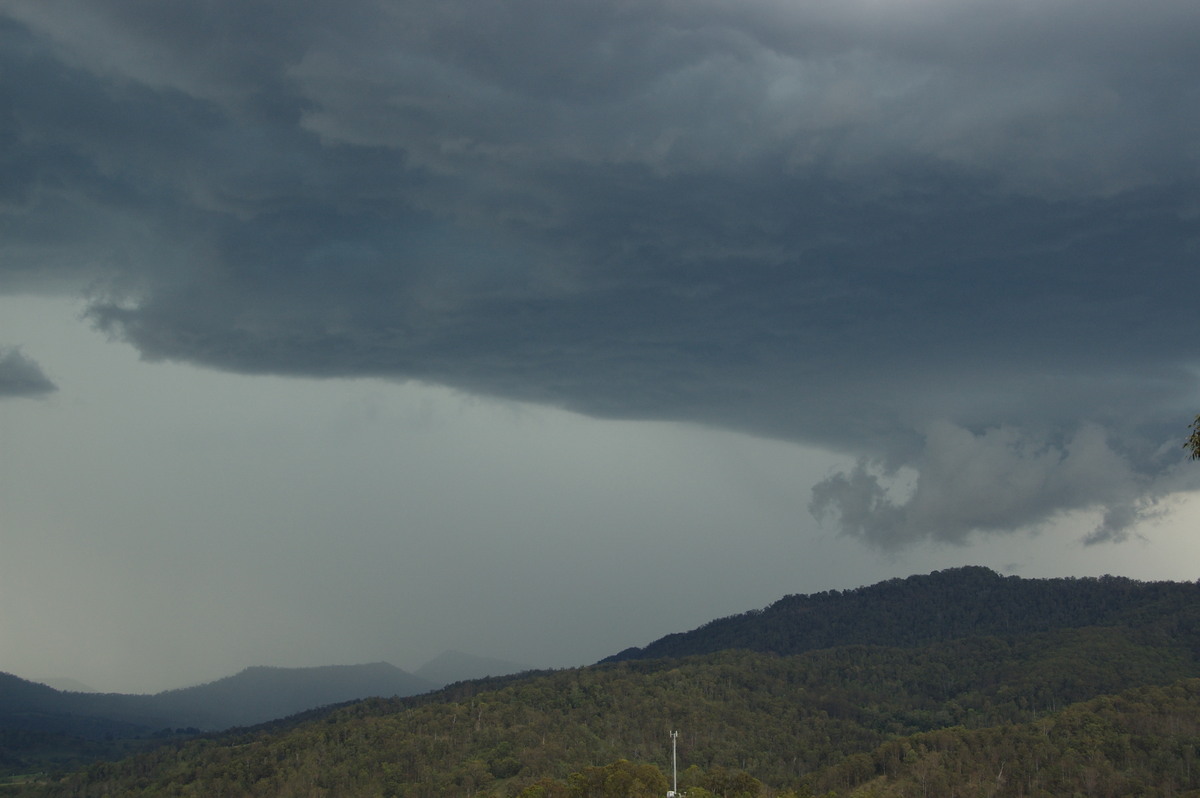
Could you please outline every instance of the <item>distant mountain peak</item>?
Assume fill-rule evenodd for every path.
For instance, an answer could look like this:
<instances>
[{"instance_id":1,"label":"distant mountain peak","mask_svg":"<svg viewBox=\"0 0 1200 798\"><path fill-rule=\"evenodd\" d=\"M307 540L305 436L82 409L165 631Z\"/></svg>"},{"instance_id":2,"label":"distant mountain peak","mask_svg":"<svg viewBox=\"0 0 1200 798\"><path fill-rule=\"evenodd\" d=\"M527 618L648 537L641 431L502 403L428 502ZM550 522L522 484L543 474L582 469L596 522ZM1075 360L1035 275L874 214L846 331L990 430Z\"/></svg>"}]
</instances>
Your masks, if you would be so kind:
<instances>
[{"instance_id":1,"label":"distant mountain peak","mask_svg":"<svg viewBox=\"0 0 1200 798\"><path fill-rule=\"evenodd\" d=\"M494 658L486 658L451 649L443 652L417 669L414 675L441 685L489 677L503 676L530 670L532 666Z\"/></svg>"},{"instance_id":2,"label":"distant mountain peak","mask_svg":"<svg viewBox=\"0 0 1200 798\"><path fill-rule=\"evenodd\" d=\"M415 695L433 690L438 686L384 661L359 665L334 665L303 667L250 666L233 675L195 686L166 691L147 697L158 713L173 719L173 725L215 729L255 724L288 716L307 710L364 698Z\"/></svg>"},{"instance_id":3,"label":"distant mountain peak","mask_svg":"<svg viewBox=\"0 0 1200 798\"><path fill-rule=\"evenodd\" d=\"M49 678L41 679L41 683L63 692L88 693L96 693L98 691L92 687L76 680L64 677Z\"/></svg>"}]
</instances>

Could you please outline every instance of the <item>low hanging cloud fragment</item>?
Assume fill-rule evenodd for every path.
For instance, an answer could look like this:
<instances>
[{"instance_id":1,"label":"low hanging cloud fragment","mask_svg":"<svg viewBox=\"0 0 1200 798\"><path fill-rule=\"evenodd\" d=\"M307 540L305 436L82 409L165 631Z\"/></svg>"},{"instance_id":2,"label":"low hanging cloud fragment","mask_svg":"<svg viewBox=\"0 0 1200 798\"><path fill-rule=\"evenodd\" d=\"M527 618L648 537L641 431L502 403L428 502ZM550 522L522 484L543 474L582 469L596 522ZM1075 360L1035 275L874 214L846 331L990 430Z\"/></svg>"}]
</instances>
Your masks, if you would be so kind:
<instances>
[{"instance_id":1,"label":"low hanging cloud fragment","mask_svg":"<svg viewBox=\"0 0 1200 798\"><path fill-rule=\"evenodd\" d=\"M816 517L831 520L840 533L887 551L926 541L965 545L973 536L1036 529L1072 511L1100 512L1101 521L1083 541L1089 544L1125 541L1138 523L1161 514L1157 504L1162 495L1179 486L1170 476L1169 458L1141 472L1110 446L1104 431L1096 425L1083 424L1068 439L1057 442L1010 427L998 427L976 433L945 421L930 425L920 452L910 461L887 469L862 458L850 469L833 474L813 488L810 510ZM906 495L895 495L902 468L916 476Z\"/></svg>"},{"instance_id":2,"label":"low hanging cloud fragment","mask_svg":"<svg viewBox=\"0 0 1200 798\"><path fill-rule=\"evenodd\" d=\"M18 348L0 348L0 398L13 397L32 397L41 396L57 390L56 385L46 377L37 363L23 354Z\"/></svg>"},{"instance_id":3,"label":"low hanging cloud fragment","mask_svg":"<svg viewBox=\"0 0 1200 798\"><path fill-rule=\"evenodd\" d=\"M0 3L0 224L0 290L87 291L92 321L146 356L245 373L420 380L607 417L687 421L817 445L862 458L862 464L817 486L812 504L848 534L883 548L1027 528L1072 510L1096 509L1107 519L1089 541L1122 540L1168 489L1180 489L1178 437L1198 408L1194 300L1200 293L1200 172L1193 133L1200 125L1200 51L1193 45L1200 4L1149 0L1131 18L1127 3L1081 0L1027 7L1002 0L929 4L782 4L768 0L575 4L537 0L474 7L444 0L286 4L225 0L190 6L87 0ZM916 474L913 496L897 499L886 474Z\"/></svg>"}]
</instances>

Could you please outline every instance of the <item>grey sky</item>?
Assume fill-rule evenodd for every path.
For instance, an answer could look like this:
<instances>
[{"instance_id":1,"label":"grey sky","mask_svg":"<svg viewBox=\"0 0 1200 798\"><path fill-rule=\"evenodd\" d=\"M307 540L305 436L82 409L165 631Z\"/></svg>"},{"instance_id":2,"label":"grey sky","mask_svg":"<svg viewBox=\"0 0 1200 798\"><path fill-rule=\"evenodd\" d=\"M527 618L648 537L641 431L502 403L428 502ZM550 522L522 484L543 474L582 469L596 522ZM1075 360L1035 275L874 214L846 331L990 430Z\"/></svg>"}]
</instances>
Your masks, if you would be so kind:
<instances>
[{"instance_id":1,"label":"grey sky","mask_svg":"<svg viewBox=\"0 0 1200 798\"><path fill-rule=\"evenodd\" d=\"M669 474L700 466L675 460L610 494L594 488L612 475L579 471L580 509L600 495L629 508L627 541L579 509L530 518L530 497L559 461L584 462L594 434L631 447L607 465L622 473L651 441L740 441L764 483L789 486L760 500L765 551L802 560L821 534L844 562L834 573L855 584L902 570L913 551L952 551L957 561L1053 532L1078 550L1054 559L1067 572L1105 555L1083 549L1140 546L1197 483L1178 446L1200 402L1193 328L1200 242L1199 8L1192 2L1011 4L1008 0L814 3L710 2L219 2L188 6L105 0L0 0L0 289L6 308L44 306L115 351L137 352L170 385L195 384L217 430L236 425L237 396L336 395L359 401L467 408L476 428L422 437L422 456L296 474L318 449L288 454L305 410L290 405L249 418L236 456L328 503L323 533L304 500L295 506L304 523L225 496L223 513L202 502L200 474L159 466L163 541L218 526L260 558L292 522L313 538L287 539L296 573L316 576L338 553L316 538L338 527L362 530L368 572L383 551L424 551L378 516L395 510L369 486L406 468L446 505L412 523L444 534L426 553L430 569L455 569L471 550L490 566L487 505L514 502L529 552L559 552L558 577L570 584L589 563L593 534L633 548L657 535L665 551L699 508L733 539L757 506L750 487L716 517L707 497L740 470L696 473L703 495L671 494ZM147 408L159 408L157 436L173 437L192 411L185 392L147 388L118 367L74 377L86 362L47 343L58 334L6 322L0 344L0 415L46 429L44 440L6 431L5 461L37 460L83 395L110 383L148 426ZM504 457L447 472L417 466L457 447L519 451L528 473ZM138 458L184 459L189 447L160 449L148 437L94 442ZM356 452L324 409L311 417L314 437ZM113 429L117 402L100 402L79 421ZM717 544L694 578L728 572L726 545ZM811 585L764 578L761 602ZM235 549L212 544L213 568L238 569ZM255 596L287 604L288 589L266 578ZM5 536L42 517L4 510ZM521 444L503 437L518 429L504 407L531 421ZM215 450L190 461L201 474L222 459ZM69 493L104 492L77 473ZM197 530L176 520L195 501ZM591 531L572 543L567 517Z\"/></svg>"}]
</instances>

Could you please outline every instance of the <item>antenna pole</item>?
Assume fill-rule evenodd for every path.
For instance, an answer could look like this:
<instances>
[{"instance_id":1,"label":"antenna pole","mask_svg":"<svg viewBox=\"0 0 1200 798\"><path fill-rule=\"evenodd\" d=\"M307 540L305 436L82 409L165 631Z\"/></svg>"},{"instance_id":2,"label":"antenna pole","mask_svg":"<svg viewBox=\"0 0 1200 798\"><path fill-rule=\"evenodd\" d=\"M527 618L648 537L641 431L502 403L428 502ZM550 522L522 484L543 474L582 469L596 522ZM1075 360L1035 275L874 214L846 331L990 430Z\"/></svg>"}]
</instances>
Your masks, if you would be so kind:
<instances>
[{"instance_id":1,"label":"antenna pole","mask_svg":"<svg viewBox=\"0 0 1200 798\"><path fill-rule=\"evenodd\" d=\"M672 796L678 796L677 766L676 745L678 734L678 730L671 732L672 746L672 763L673 785Z\"/></svg>"}]
</instances>

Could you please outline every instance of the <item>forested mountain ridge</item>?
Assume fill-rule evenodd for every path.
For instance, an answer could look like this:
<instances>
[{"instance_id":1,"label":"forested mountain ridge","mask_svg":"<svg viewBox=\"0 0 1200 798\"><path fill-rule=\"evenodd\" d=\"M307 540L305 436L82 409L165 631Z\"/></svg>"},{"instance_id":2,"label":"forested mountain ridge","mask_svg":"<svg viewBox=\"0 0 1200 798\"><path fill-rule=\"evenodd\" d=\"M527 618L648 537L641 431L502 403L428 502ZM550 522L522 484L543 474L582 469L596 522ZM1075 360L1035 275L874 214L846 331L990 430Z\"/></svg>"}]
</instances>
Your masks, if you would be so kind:
<instances>
[{"instance_id":1,"label":"forested mountain ridge","mask_svg":"<svg viewBox=\"0 0 1200 798\"><path fill-rule=\"evenodd\" d=\"M1146 623L1164 627L1191 624L1173 631L1197 635L1200 631L1194 616L1173 618L1177 610L1186 615L1200 603L1200 582L1144 582L1122 577L1032 579L1000 575L984 567L969 566L890 580L856 589L787 596L763 609L717 619L688 632L670 634L641 648L630 648L601 661L605 662L695 655L735 648L786 654L851 644L914 646L964 637L986 635L1015 635L1063 628Z\"/></svg>"},{"instance_id":2,"label":"forested mountain ridge","mask_svg":"<svg viewBox=\"0 0 1200 798\"><path fill-rule=\"evenodd\" d=\"M669 770L668 730L680 729L679 752L694 798L704 798L706 789L725 796L854 789L889 772L887 745L919 735L957 729L963 732L1022 727L1052 720L1075 703L1139 686L1181 684L1200 673L1200 661L1179 640L1120 627L1090 627L1003 638L969 638L918 647L846 646L786 656L738 650L675 660L632 661L455 685L450 689L411 698L359 702L306 720L180 743L115 764L101 764L61 782L26 786L22 796L183 795L283 796L519 796L537 798L608 796L606 792L570 791L571 779L602 765L627 760ZM932 743L915 737L910 760L925 755ZM1121 731L1136 746L1137 729ZM727 786L736 783L754 791L744 793Z\"/></svg>"},{"instance_id":3,"label":"forested mountain ridge","mask_svg":"<svg viewBox=\"0 0 1200 798\"><path fill-rule=\"evenodd\" d=\"M1200 789L1200 766L1192 766L1200 738L1200 594L1191 583L1143 583L1111 577L1083 580L1013 580L982 569L956 569L849 591L785 599L760 612L714 622L742 635L765 615L760 631L785 642L796 629L770 615L776 606L804 617L822 609L830 622L802 629L846 629L842 639L891 633L894 645L848 643L781 655L743 645L715 653L610 662L571 670L536 672L457 683L442 690L406 698L374 699L256 727L183 741L62 778L41 778L0 789L20 796L377 796L494 798L623 798L660 795L670 763L669 730L680 729L681 784L691 798L811 795L1170 795ZM934 616L924 630L891 630L886 625L919 613ZM937 623L946 639L917 643ZM972 625L1005 633L963 634Z\"/></svg>"}]
</instances>

